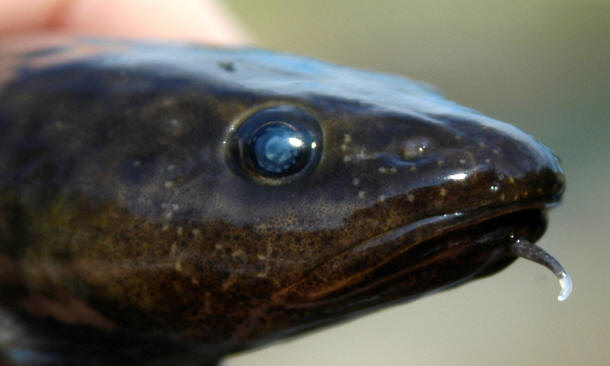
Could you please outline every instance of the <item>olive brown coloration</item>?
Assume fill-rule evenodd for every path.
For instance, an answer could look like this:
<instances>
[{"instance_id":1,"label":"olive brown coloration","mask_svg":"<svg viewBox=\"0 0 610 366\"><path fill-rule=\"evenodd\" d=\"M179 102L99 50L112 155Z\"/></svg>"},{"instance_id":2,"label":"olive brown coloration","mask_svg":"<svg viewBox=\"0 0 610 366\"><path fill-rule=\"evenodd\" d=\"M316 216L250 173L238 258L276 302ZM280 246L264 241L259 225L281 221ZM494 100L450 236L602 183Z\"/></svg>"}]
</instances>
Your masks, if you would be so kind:
<instances>
[{"instance_id":1,"label":"olive brown coloration","mask_svg":"<svg viewBox=\"0 0 610 366\"><path fill-rule=\"evenodd\" d=\"M56 37L4 42L0 47L0 347L5 362L20 365L166 365L213 365L226 354L347 318L384 305L405 301L497 272L521 256L541 262L569 280L561 266L533 243L546 231L546 208L558 203L564 190L564 175L555 155L546 147L518 129L447 101L436 90L401 77L345 68L313 60L254 49L218 49L199 46Z\"/></svg>"}]
</instances>

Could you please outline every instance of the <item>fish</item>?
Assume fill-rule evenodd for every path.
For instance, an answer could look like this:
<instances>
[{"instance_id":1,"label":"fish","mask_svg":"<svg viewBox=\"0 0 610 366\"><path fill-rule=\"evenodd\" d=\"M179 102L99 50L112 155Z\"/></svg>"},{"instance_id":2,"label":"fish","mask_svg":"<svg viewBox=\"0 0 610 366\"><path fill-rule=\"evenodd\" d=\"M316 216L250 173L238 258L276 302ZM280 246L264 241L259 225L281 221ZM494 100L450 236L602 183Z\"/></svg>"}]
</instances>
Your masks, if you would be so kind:
<instances>
[{"instance_id":1,"label":"fish","mask_svg":"<svg viewBox=\"0 0 610 366\"><path fill-rule=\"evenodd\" d=\"M0 354L5 363L15 365L214 365L226 355L356 317L386 306L400 304L497 273L521 257L546 265L561 282L560 300L566 300L572 289L571 277L558 261L536 244L547 228L547 210L559 204L565 189L565 175L558 158L544 144L515 127L450 101L435 87L400 76L349 68L307 58L253 48L217 48L194 44L47 35L2 40L0 51Z\"/></svg>"}]
</instances>

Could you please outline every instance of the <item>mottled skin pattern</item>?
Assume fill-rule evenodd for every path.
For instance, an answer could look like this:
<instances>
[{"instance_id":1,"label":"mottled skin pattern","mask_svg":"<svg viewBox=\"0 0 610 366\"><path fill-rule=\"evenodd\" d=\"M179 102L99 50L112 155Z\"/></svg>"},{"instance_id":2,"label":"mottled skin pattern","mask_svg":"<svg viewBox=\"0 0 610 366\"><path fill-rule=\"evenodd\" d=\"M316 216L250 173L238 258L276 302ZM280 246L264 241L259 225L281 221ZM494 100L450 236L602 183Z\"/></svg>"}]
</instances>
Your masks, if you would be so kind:
<instances>
[{"instance_id":1,"label":"mottled skin pattern","mask_svg":"<svg viewBox=\"0 0 610 366\"><path fill-rule=\"evenodd\" d=\"M28 365L101 365L214 364L221 355L345 318L379 306L410 299L498 271L515 259L508 249L517 237L537 241L546 227L545 208L559 201L564 187L562 169L549 149L515 128L449 102L431 88L400 77L348 69L316 61L259 50L227 50L190 46L58 38L6 42L0 46L0 298L2 322L0 345L7 362ZM264 185L251 180L228 164L234 157L224 149L233 129L251 113L276 105L299 106L315 116L322 131L321 161L311 173L285 185Z\"/></svg>"}]
</instances>

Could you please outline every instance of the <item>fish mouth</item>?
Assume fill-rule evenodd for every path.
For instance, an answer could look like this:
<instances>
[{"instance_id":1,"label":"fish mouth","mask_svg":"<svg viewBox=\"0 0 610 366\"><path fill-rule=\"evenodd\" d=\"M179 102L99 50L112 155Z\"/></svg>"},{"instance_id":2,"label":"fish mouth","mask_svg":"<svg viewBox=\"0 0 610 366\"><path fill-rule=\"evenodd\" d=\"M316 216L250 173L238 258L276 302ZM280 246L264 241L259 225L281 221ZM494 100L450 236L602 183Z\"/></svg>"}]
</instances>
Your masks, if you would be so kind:
<instances>
[{"instance_id":1,"label":"fish mouth","mask_svg":"<svg viewBox=\"0 0 610 366\"><path fill-rule=\"evenodd\" d=\"M478 209L471 212L458 212L423 219L363 241L314 268L299 280L273 295L274 301L286 308L309 313L324 314L333 319L365 308L372 309L380 305L408 301L436 291L453 287L473 279L493 274L508 266L520 255L511 248L521 240L531 243L536 242L546 230L548 205L538 204L527 205L517 204L511 206Z\"/></svg>"}]
</instances>

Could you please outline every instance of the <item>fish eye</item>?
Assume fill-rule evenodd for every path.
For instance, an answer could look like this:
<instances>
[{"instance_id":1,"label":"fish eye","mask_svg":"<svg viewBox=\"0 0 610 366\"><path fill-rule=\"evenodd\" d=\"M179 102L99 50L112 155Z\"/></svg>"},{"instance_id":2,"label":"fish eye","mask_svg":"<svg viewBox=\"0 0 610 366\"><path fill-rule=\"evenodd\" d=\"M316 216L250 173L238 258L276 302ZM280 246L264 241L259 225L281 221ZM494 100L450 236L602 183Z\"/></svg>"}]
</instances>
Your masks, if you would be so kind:
<instances>
[{"instance_id":1,"label":"fish eye","mask_svg":"<svg viewBox=\"0 0 610 366\"><path fill-rule=\"evenodd\" d=\"M319 125L314 117L302 108L286 105L281 105L263 109L249 116L241 123L237 127L229 138L229 162L237 173L261 184L272 185L280 185L289 183L303 176L312 171L320 160L322 141L322 134Z\"/></svg>"}]
</instances>

